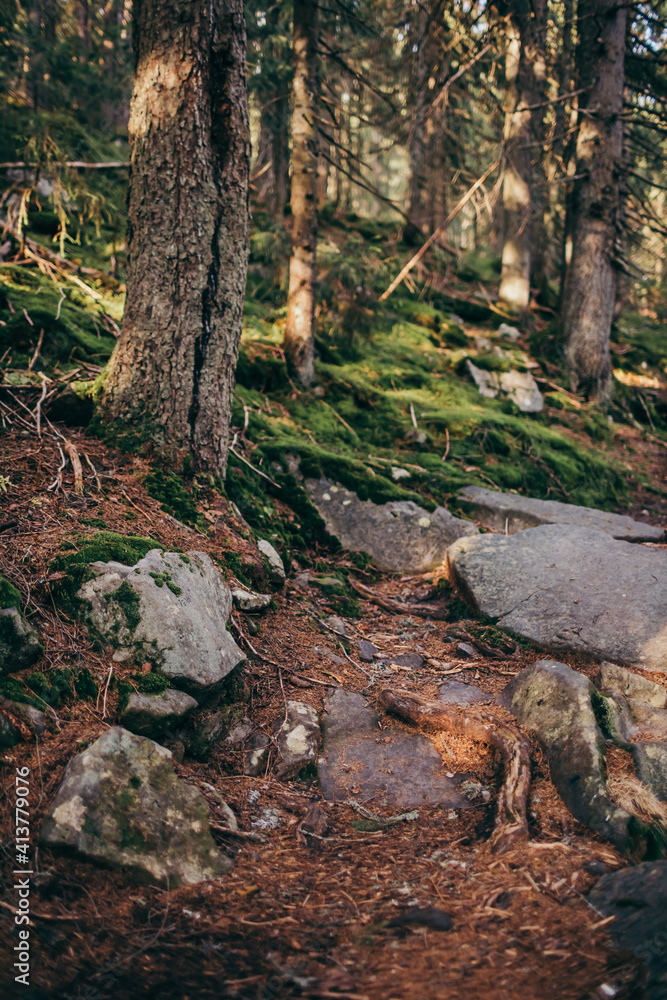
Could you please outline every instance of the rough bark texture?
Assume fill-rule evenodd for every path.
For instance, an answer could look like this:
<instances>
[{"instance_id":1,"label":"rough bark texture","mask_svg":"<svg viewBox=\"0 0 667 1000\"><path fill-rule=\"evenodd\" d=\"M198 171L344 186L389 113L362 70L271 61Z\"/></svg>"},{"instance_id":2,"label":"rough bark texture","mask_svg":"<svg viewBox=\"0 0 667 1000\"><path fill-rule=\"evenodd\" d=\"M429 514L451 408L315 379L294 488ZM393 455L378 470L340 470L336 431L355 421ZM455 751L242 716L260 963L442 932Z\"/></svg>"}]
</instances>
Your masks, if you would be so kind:
<instances>
[{"instance_id":1,"label":"rough bark texture","mask_svg":"<svg viewBox=\"0 0 667 1000\"><path fill-rule=\"evenodd\" d=\"M508 91L505 131L507 158L503 186L504 233L501 282L498 297L517 312L528 308L530 297L531 258L531 233L535 230L534 222L543 212L543 186L540 182L540 166L542 151L539 147L545 110L536 106L543 102L546 76L544 53L546 0L513 0L507 22L506 78Z\"/></svg>"},{"instance_id":2,"label":"rough bark texture","mask_svg":"<svg viewBox=\"0 0 667 1000\"><path fill-rule=\"evenodd\" d=\"M414 694L398 693L385 689L380 696L380 704L387 710L422 727L460 734L489 744L498 750L502 756L505 770L504 782L498 796L495 829L489 841L493 853L504 853L528 837L527 803L530 786L530 743L513 725L506 723L480 708L467 706L463 709L441 703L427 701Z\"/></svg>"},{"instance_id":3,"label":"rough bark texture","mask_svg":"<svg viewBox=\"0 0 667 1000\"><path fill-rule=\"evenodd\" d=\"M616 298L617 275L614 261L620 205L620 187L623 145L623 128L620 116L623 104L626 8L609 0L586 0L579 8L579 86L586 88L586 95L580 99L579 126L576 154L576 177L572 210L572 256L567 273L563 296L562 321L572 388L583 392L588 398L604 402L612 395L612 381L609 342Z\"/></svg>"},{"instance_id":4,"label":"rough bark texture","mask_svg":"<svg viewBox=\"0 0 667 1000\"><path fill-rule=\"evenodd\" d=\"M287 318L285 336L285 349L302 384L311 385L314 375L314 322L317 227L317 171L319 148L319 138L316 118L317 88L317 28L318 12L317 3L312 0L294 0L294 70L293 93L291 203L292 215L292 237Z\"/></svg>"},{"instance_id":5,"label":"rough bark texture","mask_svg":"<svg viewBox=\"0 0 667 1000\"><path fill-rule=\"evenodd\" d=\"M100 417L119 431L151 440L173 459L191 454L195 468L225 475L232 390L240 334L247 264L249 143L245 67L245 28L242 0L134 0L135 79L129 127L132 148L128 222L129 257L126 306L122 335L110 365L99 403Z\"/></svg>"}]
</instances>

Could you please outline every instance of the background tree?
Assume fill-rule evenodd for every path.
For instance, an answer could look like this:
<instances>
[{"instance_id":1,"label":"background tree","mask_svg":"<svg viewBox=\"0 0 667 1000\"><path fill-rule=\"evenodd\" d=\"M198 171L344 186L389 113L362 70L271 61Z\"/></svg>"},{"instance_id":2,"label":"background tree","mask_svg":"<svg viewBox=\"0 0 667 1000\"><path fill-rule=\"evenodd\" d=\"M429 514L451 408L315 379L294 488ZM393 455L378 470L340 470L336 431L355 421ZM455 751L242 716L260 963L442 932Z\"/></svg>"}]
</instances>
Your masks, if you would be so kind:
<instances>
[{"instance_id":1,"label":"background tree","mask_svg":"<svg viewBox=\"0 0 667 1000\"><path fill-rule=\"evenodd\" d=\"M127 297L122 336L110 365L99 403L100 416L123 432L146 437L172 457L192 455L195 467L224 476L231 401L244 298L248 237L248 183L249 147L245 72L245 27L241 0L193 0L134 0L135 78L129 125L132 157L128 220L129 238Z\"/></svg>"},{"instance_id":2,"label":"background tree","mask_svg":"<svg viewBox=\"0 0 667 1000\"><path fill-rule=\"evenodd\" d=\"M572 211L572 256L567 272L563 298L562 327L567 341L566 352L572 388L583 392L589 398L604 402L612 396L612 380L609 341L616 300L617 267L616 250L618 234L623 145L623 106L627 8L608 0L579 0L578 25L578 83L585 96L580 100L579 123L576 150L576 175Z\"/></svg>"},{"instance_id":3,"label":"background tree","mask_svg":"<svg viewBox=\"0 0 667 1000\"><path fill-rule=\"evenodd\" d=\"M317 213L317 169L319 150L317 95L317 49L318 15L317 4L311 0L294 0L294 71L293 94L291 198L292 226L287 317L285 333L285 349L302 384L311 385L314 375L314 343Z\"/></svg>"}]
</instances>

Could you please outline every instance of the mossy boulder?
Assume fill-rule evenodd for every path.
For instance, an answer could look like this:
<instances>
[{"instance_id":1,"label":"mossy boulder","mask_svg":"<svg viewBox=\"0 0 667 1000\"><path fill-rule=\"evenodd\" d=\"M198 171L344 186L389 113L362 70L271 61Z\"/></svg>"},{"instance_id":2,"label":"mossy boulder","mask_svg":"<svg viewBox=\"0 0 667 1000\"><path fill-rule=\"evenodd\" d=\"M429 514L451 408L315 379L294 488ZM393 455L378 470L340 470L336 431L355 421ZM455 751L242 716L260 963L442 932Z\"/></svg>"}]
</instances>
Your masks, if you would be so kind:
<instances>
[{"instance_id":1,"label":"mossy boulder","mask_svg":"<svg viewBox=\"0 0 667 1000\"><path fill-rule=\"evenodd\" d=\"M42 845L74 852L85 859L127 870L142 880L154 883L164 888L185 883L195 883L221 874L229 868L231 862L217 850L211 835L207 810L203 797L198 789L181 781L174 772L171 753L151 740L135 735L118 726L108 730L86 750L72 759L68 765L62 782L41 829Z\"/></svg>"},{"instance_id":2,"label":"mossy boulder","mask_svg":"<svg viewBox=\"0 0 667 1000\"><path fill-rule=\"evenodd\" d=\"M147 661L174 686L201 701L209 702L221 695L228 675L245 660L245 656L237 646L226 627L232 607L231 593L209 556L203 552L167 553L154 548L132 566L116 562L96 562L89 566L90 579L84 582L77 596L88 607L87 620L103 641L132 653L138 665Z\"/></svg>"},{"instance_id":3,"label":"mossy boulder","mask_svg":"<svg viewBox=\"0 0 667 1000\"><path fill-rule=\"evenodd\" d=\"M34 664L43 652L37 632L30 626L21 612L20 606L21 602L19 591L5 578L0 575L0 674L22 670Z\"/></svg>"}]
</instances>

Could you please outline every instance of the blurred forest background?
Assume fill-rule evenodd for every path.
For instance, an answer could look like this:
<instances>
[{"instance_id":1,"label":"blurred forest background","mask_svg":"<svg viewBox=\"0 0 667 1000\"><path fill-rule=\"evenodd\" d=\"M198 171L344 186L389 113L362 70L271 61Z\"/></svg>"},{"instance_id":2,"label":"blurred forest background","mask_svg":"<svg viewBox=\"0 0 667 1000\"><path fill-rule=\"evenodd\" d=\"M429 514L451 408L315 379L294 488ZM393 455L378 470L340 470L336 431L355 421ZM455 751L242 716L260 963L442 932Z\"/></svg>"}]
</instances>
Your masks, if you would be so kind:
<instances>
[{"instance_id":1,"label":"blurred forest background","mask_svg":"<svg viewBox=\"0 0 667 1000\"><path fill-rule=\"evenodd\" d=\"M335 0L323 4L246 2L252 222L243 333L233 405L228 490L252 519L270 519L271 504L251 510L258 488L275 492L270 463L290 449L312 470L334 475L368 497L411 497L433 504L471 482L614 508L627 496L627 471L615 458L617 427L625 425L657 441L667 441L667 276L664 272L667 107L666 8L661 2L615 7L606 0L533 1ZM5 389L33 407L41 396L51 419L87 424L99 379L122 327L127 256L128 122L133 81L132 6L129 0L4 0L0 6L0 210L4 226L0 256L0 349ZM318 232L312 327L296 329L287 314L290 261L298 228ZM306 144L295 133L295 43L305 37L312 50ZM493 375L532 372L544 399L543 409L526 413L493 385ZM292 158L307 150L316 163L313 190L295 214ZM491 374L491 391L481 395L473 371ZM409 485L389 472L411 462ZM303 344L310 338L316 368L309 372Z\"/></svg>"}]
</instances>

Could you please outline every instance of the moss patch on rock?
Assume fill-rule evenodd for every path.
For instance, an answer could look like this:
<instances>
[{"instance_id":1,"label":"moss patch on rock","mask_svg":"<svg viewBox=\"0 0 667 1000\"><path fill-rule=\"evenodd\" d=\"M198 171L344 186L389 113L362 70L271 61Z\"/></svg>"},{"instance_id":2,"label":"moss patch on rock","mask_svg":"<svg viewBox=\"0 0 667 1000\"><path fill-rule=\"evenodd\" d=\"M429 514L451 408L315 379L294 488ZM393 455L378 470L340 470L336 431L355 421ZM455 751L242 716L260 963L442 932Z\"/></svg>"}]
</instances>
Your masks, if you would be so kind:
<instances>
[{"instance_id":1,"label":"moss patch on rock","mask_svg":"<svg viewBox=\"0 0 667 1000\"><path fill-rule=\"evenodd\" d=\"M0 575L0 609L15 607L20 610L21 604L20 594L17 588L4 577Z\"/></svg>"}]
</instances>

